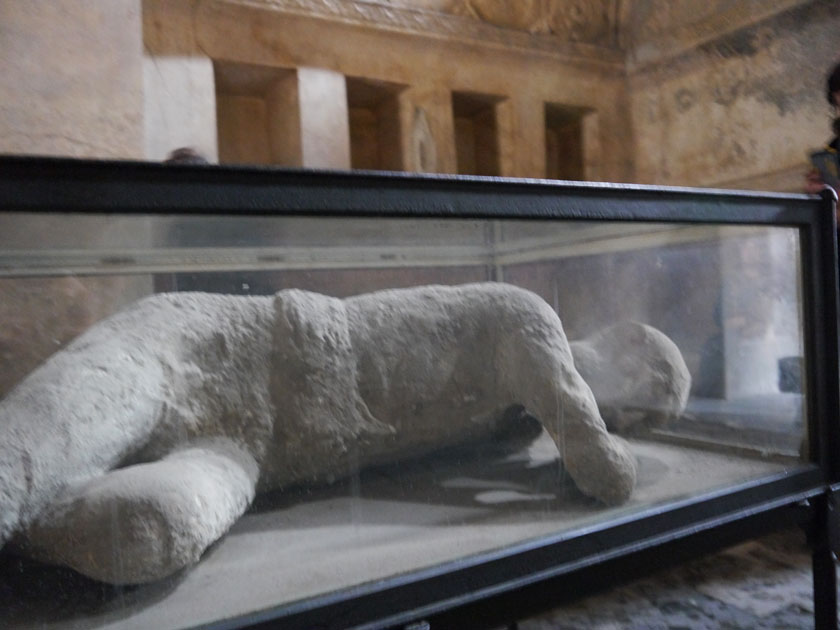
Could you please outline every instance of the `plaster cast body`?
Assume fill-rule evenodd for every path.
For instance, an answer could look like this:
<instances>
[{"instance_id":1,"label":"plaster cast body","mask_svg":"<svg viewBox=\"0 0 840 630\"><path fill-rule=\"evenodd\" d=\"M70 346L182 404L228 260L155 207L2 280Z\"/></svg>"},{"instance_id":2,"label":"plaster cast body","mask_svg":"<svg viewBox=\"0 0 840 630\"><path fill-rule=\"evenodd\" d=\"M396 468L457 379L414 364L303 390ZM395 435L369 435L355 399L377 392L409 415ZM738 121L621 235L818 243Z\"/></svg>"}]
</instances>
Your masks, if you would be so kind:
<instances>
[{"instance_id":1,"label":"plaster cast body","mask_svg":"<svg viewBox=\"0 0 840 630\"><path fill-rule=\"evenodd\" d=\"M632 321L625 321L600 330L586 338L570 343L576 369L591 389L599 407L599 411L609 430L625 433L629 431L663 426L679 417L686 406L690 390L691 376L680 351L668 337L655 328Z\"/></svg>"},{"instance_id":2,"label":"plaster cast body","mask_svg":"<svg viewBox=\"0 0 840 630\"><path fill-rule=\"evenodd\" d=\"M187 293L154 295L96 325L30 375L0 403L0 545L13 538L31 554L110 583L136 583L159 579L191 564L241 516L257 492L296 483L332 479L371 464L413 456L491 432L511 406L522 405L541 420L559 448L565 467L582 492L609 505L628 499L635 483L635 463L621 442L608 434L590 389L577 372L559 318L539 296L509 285L489 283L456 287L424 287L367 294L343 300L297 290L284 290L272 297L239 297Z\"/></svg>"}]
</instances>

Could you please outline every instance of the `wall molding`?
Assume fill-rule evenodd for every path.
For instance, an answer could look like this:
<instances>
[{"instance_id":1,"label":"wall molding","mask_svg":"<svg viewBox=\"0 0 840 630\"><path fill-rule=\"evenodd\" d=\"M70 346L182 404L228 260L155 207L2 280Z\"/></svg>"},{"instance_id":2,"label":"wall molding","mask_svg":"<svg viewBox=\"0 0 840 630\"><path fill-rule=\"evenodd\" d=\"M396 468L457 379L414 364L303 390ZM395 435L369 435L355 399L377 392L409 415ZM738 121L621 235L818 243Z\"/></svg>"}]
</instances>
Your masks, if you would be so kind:
<instances>
[{"instance_id":1,"label":"wall molding","mask_svg":"<svg viewBox=\"0 0 840 630\"><path fill-rule=\"evenodd\" d=\"M713 12L706 18L669 29L648 24L634 25L632 21L632 1L621 0L612 11L616 36L608 43L579 41L548 32L532 32L499 26L468 15L391 3L386 0L215 0L221 4L324 20L343 24L416 36L542 55L575 65L595 67L610 74L620 73L635 74L666 64L703 46L712 43L800 6L823 2L827 0L765 0L745 6L736 2L722 2L722 10ZM638 28L638 35L631 31Z\"/></svg>"},{"instance_id":2,"label":"wall molding","mask_svg":"<svg viewBox=\"0 0 840 630\"><path fill-rule=\"evenodd\" d=\"M282 14L289 14L423 37L524 52L530 54L541 54L571 63L593 64L606 71L624 71L625 54L618 47L566 40L552 34L534 33L496 26L473 17L386 3L373 0L217 0L223 4L241 6Z\"/></svg>"}]
</instances>

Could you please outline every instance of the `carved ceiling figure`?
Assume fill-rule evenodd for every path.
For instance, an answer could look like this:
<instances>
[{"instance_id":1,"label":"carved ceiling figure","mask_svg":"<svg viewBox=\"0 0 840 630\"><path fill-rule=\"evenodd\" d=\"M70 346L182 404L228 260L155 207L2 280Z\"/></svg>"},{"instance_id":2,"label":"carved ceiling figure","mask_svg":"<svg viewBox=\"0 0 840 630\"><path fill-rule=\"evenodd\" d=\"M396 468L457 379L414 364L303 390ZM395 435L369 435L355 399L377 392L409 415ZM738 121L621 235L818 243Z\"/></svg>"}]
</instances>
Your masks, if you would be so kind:
<instances>
[{"instance_id":1,"label":"carved ceiling figure","mask_svg":"<svg viewBox=\"0 0 840 630\"><path fill-rule=\"evenodd\" d=\"M617 0L522 0L516 3L511 3L504 0L464 0L462 9L463 13L501 27L525 31L536 34L551 34L568 41L601 42L609 38L612 31L611 20Z\"/></svg>"},{"instance_id":2,"label":"carved ceiling figure","mask_svg":"<svg viewBox=\"0 0 840 630\"><path fill-rule=\"evenodd\" d=\"M669 33L673 34L675 30L684 27L693 28L712 17L734 10L749 15L754 9L753 5L735 0L708 0L704 2L696 2L696 0L670 0L666 3L659 0L633 0L632 17L625 26L631 39L642 40L658 37Z\"/></svg>"},{"instance_id":3,"label":"carved ceiling figure","mask_svg":"<svg viewBox=\"0 0 840 630\"><path fill-rule=\"evenodd\" d=\"M503 0L464 0L462 11L467 14L497 26L536 33L544 33L549 32L549 23L550 5L557 3L550 0L520 0L515 3L507 2Z\"/></svg>"},{"instance_id":4,"label":"carved ceiling figure","mask_svg":"<svg viewBox=\"0 0 840 630\"><path fill-rule=\"evenodd\" d=\"M621 0L518 0L514 3L507 0L391 0L390 4L415 9L419 9L470 17L501 28L523 31L535 34L554 35L564 40L594 43L615 43L613 35L617 30L616 21Z\"/></svg>"},{"instance_id":5,"label":"carved ceiling figure","mask_svg":"<svg viewBox=\"0 0 840 630\"><path fill-rule=\"evenodd\" d=\"M617 26L615 20L617 0L608 0L590 1L582 0L568 1L552 0L550 4L552 8L549 25L551 33L563 39L591 43L614 43Z\"/></svg>"},{"instance_id":6,"label":"carved ceiling figure","mask_svg":"<svg viewBox=\"0 0 840 630\"><path fill-rule=\"evenodd\" d=\"M514 3L507 0L384 0L389 6L469 18L504 29L540 35L553 35L560 40L610 46L620 45L621 32L628 15L629 0L518 0ZM381 6L382 0L374 3ZM360 0L365 3L374 0Z\"/></svg>"}]
</instances>

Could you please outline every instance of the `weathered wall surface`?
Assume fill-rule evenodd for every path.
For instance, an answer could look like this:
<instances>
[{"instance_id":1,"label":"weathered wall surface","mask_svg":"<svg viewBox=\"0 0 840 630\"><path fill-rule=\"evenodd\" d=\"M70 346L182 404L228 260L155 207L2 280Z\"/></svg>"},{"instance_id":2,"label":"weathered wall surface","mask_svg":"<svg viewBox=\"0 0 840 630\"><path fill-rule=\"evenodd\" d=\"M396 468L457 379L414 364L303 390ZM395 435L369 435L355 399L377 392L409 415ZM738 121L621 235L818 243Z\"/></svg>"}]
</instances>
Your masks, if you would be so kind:
<instances>
[{"instance_id":1,"label":"weathered wall surface","mask_svg":"<svg viewBox=\"0 0 840 630\"><path fill-rule=\"evenodd\" d=\"M140 0L1 0L0 5L0 153L58 155L86 158L144 158L142 29ZM152 291L149 277L126 277L101 278L1 279L0 291L0 397L35 366L91 324L135 298ZM107 233L108 224L80 226L74 235L72 229L35 229L30 235L33 249L58 233L83 245L94 244ZM22 225L0 225L0 235L4 248L26 248L26 234L14 232ZM131 237L139 244L146 235L136 230Z\"/></svg>"},{"instance_id":2,"label":"weathered wall surface","mask_svg":"<svg viewBox=\"0 0 840 630\"><path fill-rule=\"evenodd\" d=\"M29 0L21 2L3 0L0 6L0 153L43 154L106 158L139 158L143 156L143 89L141 11L140 0Z\"/></svg>"},{"instance_id":3,"label":"weathered wall surface","mask_svg":"<svg viewBox=\"0 0 840 630\"><path fill-rule=\"evenodd\" d=\"M225 111L217 119L213 64L240 64L287 73L299 67L316 68L350 77L402 86L395 99L400 159L393 160L406 170L454 172L458 169L451 92L479 93L499 99L497 126L499 174L517 176L546 175L546 102L587 112L582 172L586 179L797 190L801 185L806 150L828 137L828 110L821 96L824 71L836 59L840 6L835 0L667 0L546 0L511 3L500 0L390 0L386 2L301 0L32 0L28 2L0 2L0 48L5 65L0 78L0 152L159 159L175 146L193 145L214 160L219 133L230 135L222 122L243 112ZM277 129L271 128L264 159L255 154L254 160L276 163Z\"/></svg>"},{"instance_id":4,"label":"weathered wall surface","mask_svg":"<svg viewBox=\"0 0 840 630\"><path fill-rule=\"evenodd\" d=\"M629 74L630 98L635 140L635 180L644 183L733 187L796 191L802 188L808 149L820 146L829 136L831 111L824 98L824 78L830 66L840 58L837 35L840 30L840 4L834 1L817 1L803 4L680 52L648 56Z\"/></svg>"},{"instance_id":5,"label":"weathered wall surface","mask_svg":"<svg viewBox=\"0 0 840 630\"><path fill-rule=\"evenodd\" d=\"M800 5L809 4L813 0L706 0L702 2L695 0L633 0L623 3L625 8L621 15L621 40L628 53L628 63L632 67L684 52L727 34L732 33Z\"/></svg>"}]
</instances>

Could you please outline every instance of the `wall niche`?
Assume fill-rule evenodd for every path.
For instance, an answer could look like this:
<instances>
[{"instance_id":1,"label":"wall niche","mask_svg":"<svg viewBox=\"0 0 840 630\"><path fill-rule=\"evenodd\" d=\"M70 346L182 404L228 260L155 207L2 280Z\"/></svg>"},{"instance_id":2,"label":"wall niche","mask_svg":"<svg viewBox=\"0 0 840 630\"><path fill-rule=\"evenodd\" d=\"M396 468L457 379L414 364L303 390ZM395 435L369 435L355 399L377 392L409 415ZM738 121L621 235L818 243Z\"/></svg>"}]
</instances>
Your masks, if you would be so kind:
<instances>
[{"instance_id":1,"label":"wall niche","mask_svg":"<svg viewBox=\"0 0 840 630\"><path fill-rule=\"evenodd\" d=\"M592 109L553 103L545 103L545 125L546 177L552 179L575 180L583 180L587 179L585 163L585 144L584 123L588 116L593 113Z\"/></svg>"},{"instance_id":2,"label":"wall niche","mask_svg":"<svg viewBox=\"0 0 840 630\"><path fill-rule=\"evenodd\" d=\"M346 83L349 117L351 164L352 169L382 170L397 171L404 170L403 157L403 146L400 110L400 93L406 86L394 83L362 78L347 77Z\"/></svg>"},{"instance_id":3,"label":"wall niche","mask_svg":"<svg viewBox=\"0 0 840 630\"><path fill-rule=\"evenodd\" d=\"M501 168L499 147L498 120L499 105L504 101L504 97L470 92L452 92L452 105L454 122L457 168L458 174L497 176L501 174Z\"/></svg>"},{"instance_id":4,"label":"wall niche","mask_svg":"<svg viewBox=\"0 0 840 630\"><path fill-rule=\"evenodd\" d=\"M237 63L214 62L219 159L220 163L275 164L287 163L280 136L284 135L288 138L291 134L289 129L285 135L277 118L286 108L278 106L278 98L285 84L294 79L294 70Z\"/></svg>"},{"instance_id":5,"label":"wall niche","mask_svg":"<svg viewBox=\"0 0 840 630\"><path fill-rule=\"evenodd\" d=\"M310 67L284 68L217 61L214 66L219 154L220 163L272 164L281 166L350 169L348 105L345 76L333 70Z\"/></svg>"}]
</instances>

